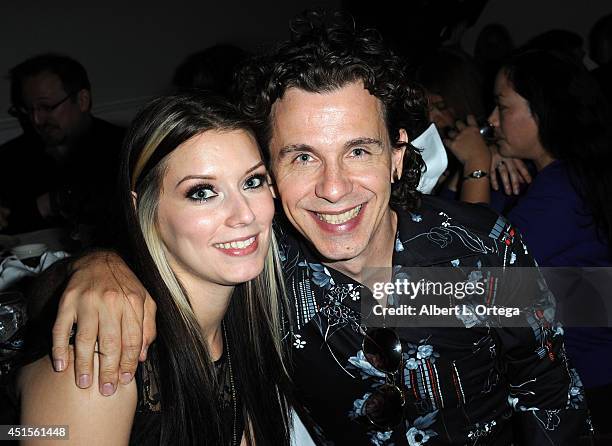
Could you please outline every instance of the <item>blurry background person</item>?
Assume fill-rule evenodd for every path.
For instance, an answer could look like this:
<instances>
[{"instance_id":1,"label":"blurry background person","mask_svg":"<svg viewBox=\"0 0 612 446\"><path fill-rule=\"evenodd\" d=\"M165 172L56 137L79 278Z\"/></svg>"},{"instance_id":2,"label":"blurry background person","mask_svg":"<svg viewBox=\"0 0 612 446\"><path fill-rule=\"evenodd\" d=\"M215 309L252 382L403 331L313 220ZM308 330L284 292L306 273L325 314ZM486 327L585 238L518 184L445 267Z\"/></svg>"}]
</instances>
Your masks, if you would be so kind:
<instances>
[{"instance_id":1,"label":"blurry background person","mask_svg":"<svg viewBox=\"0 0 612 446\"><path fill-rule=\"evenodd\" d=\"M3 206L11 210L5 232L15 233L55 226L70 225L74 227L81 225L107 230L112 225L109 218L118 162L118 151L124 134L123 129L92 116L91 111L92 102L91 85L84 67L77 61L66 56L54 54L42 54L26 60L10 70L11 94L13 102L10 112L23 123L24 134L0 147L0 194ZM102 230L95 233L97 242L102 238Z\"/></svg>"},{"instance_id":2,"label":"blurry background person","mask_svg":"<svg viewBox=\"0 0 612 446\"><path fill-rule=\"evenodd\" d=\"M485 118L485 109L482 96L483 92L482 76L470 56L458 49L443 48L424 60L416 72L416 79L425 89L428 102L428 119L435 124L442 137L446 138L453 134L457 125L462 126L458 121L467 121L469 114L472 120ZM490 165L490 154L486 145L477 140L476 144L464 145L446 145L450 149L449 158L449 165L441 186L447 196L470 202L489 202L489 180L486 175L479 178L468 176L473 172L488 172Z\"/></svg>"},{"instance_id":3,"label":"blurry background person","mask_svg":"<svg viewBox=\"0 0 612 446\"><path fill-rule=\"evenodd\" d=\"M441 48L422 62L416 72L418 82L425 88L429 104L429 120L434 122L443 136L450 130L454 128L456 120L460 119L465 121L469 113L480 120L487 115L483 99L483 82L481 72L468 54L456 49Z\"/></svg>"}]
</instances>

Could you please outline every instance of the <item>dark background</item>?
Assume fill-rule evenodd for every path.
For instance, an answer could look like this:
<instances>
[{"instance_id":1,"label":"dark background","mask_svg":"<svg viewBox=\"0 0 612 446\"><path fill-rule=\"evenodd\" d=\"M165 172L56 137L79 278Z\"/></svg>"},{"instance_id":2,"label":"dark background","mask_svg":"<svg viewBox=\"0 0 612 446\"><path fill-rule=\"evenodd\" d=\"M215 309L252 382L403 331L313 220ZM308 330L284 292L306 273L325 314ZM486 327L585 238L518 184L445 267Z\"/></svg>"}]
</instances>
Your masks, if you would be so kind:
<instances>
[{"instance_id":1,"label":"dark background","mask_svg":"<svg viewBox=\"0 0 612 446\"><path fill-rule=\"evenodd\" d=\"M347 9L356 16L358 21L377 27L405 53L418 56L438 43L440 32L446 28L445 37L462 35L460 40L464 49L471 52L479 30L488 23L501 23L510 30L517 46L538 33L554 28L570 29L586 37L591 26L602 15L612 12L612 3L608 0L374 0L368 2L349 0L212 0L138 1L118 0L93 1L61 0L51 2L39 0L20 0L19 2L1 1L0 8L0 75L27 57L46 51L63 52L81 61L89 72L93 91L94 114L113 122L126 124L137 108L151 96L166 91L175 66L189 54L216 43L234 43L253 51L287 37L287 25L291 17L306 8ZM0 143L20 133L17 122L6 113L9 105L7 82L3 77L0 81ZM472 27L452 28L459 22Z\"/></svg>"}]
</instances>

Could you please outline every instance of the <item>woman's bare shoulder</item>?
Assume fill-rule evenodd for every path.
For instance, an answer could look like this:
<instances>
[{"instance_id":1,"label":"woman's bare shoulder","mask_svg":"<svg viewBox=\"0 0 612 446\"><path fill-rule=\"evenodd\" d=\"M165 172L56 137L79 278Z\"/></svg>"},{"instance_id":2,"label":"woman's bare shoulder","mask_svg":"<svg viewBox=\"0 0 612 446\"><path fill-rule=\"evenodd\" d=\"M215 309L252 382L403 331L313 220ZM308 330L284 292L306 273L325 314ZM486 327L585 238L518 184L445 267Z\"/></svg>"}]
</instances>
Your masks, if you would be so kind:
<instances>
[{"instance_id":1,"label":"woman's bare shoulder","mask_svg":"<svg viewBox=\"0 0 612 446\"><path fill-rule=\"evenodd\" d=\"M70 363L64 372L58 373L53 370L50 358L46 356L22 368L19 375L17 385L21 403L21 424L50 425L67 425L69 429L69 443L94 445L99 444L124 444L128 443L137 401L137 389L134 380L129 385L120 385L116 392L110 397L103 396L98 389L98 365L97 354L94 360L94 375L92 379L93 385L87 389L80 389L76 384L71 354ZM66 440L59 444L67 445ZM48 440L43 444L49 445Z\"/></svg>"}]
</instances>

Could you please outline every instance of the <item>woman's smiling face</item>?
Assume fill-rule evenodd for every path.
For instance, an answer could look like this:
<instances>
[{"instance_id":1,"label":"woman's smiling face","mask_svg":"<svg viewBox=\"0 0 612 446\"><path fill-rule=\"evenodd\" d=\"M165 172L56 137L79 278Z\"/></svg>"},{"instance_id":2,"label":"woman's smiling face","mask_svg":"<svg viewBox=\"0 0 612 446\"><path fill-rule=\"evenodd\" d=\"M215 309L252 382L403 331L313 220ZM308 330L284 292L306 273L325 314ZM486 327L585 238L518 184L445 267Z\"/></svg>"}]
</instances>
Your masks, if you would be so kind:
<instances>
[{"instance_id":1,"label":"woman's smiling face","mask_svg":"<svg viewBox=\"0 0 612 446\"><path fill-rule=\"evenodd\" d=\"M273 199L267 181L267 174L254 136L246 130L214 131L204 132L191 138L176 148L165 161L165 168L157 211L157 227L170 266L184 285L196 280L225 285L234 285L253 279L262 271L270 240L271 225L274 213Z\"/></svg>"}]
</instances>

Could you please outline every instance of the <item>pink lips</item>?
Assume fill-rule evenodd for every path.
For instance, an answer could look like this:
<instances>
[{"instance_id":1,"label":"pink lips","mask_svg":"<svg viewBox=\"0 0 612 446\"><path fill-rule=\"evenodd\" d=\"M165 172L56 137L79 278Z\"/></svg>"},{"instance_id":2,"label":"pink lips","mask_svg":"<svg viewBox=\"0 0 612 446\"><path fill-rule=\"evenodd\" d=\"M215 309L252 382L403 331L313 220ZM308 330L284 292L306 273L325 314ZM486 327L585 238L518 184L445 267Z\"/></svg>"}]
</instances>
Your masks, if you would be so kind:
<instances>
[{"instance_id":1,"label":"pink lips","mask_svg":"<svg viewBox=\"0 0 612 446\"><path fill-rule=\"evenodd\" d=\"M365 208L368 203L363 203L359 212L355 217L341 224L337 224L329 223L325 221L320 219L316 212L312 211L311 210L310 214L313 218L318 226L324 231L333 234L340 234L352 231L359 225L362 220Z\"/></svg>"},{"instance_id":2,"label":"pink lips","mask_svg":"<svg viewBox=\"0 0 612 446\"><path fill-rule=\"evenodd\" d=\"M258 236L255 236L255 240L249 245L243 248L233 247L228 248L216 246L214 247L224 254L234 257L245 256L250 254L256 251L258 247ZM239 240L233 240L236 241L244 241L249 239L254 236L250 236Z\"/></svg>"}]
</instances>

